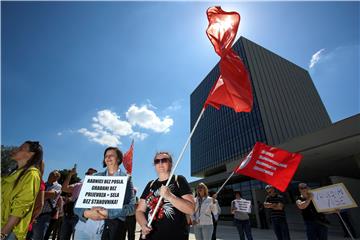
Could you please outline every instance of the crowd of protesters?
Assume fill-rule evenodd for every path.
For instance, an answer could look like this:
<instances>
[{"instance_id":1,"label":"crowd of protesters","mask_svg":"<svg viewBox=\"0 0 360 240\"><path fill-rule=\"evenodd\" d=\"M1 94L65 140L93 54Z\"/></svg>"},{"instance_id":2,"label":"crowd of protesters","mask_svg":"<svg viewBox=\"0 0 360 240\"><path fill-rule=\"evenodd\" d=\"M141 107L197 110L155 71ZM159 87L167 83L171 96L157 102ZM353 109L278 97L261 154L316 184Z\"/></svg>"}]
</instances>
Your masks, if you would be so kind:
<instances>
[{"instance_id":1,"label":"crowd of protesters","mask_svg":"<svg viewBox=\"0 0 360 240\"><path fill-rule=\"evenodd\" d=\"M134 240L136 222L140 225L142 234L141 238L149 240L163 240L167 239L184 240L189 239L190 226L193 226L196 240L215 240L217 225L221 209L215 193L209 193L207 186L203 183L199 183L196 188L195 197L186 178L180 175L173 175L168 186L165 186L171 174L173 162L169 152L159 152L154 155L153 162L158 178L149 181L138 200L136 196L136 190L133 185L132 178L129 174L122 209L109 209L98 207L93 207L89 209L75 207L83 182L70 184L72 177L77 174L75 167L69 171L62 184L58 182L61 176L60 172L55 170L50 173L45 183L43 179L44 166L42 146L38 142L27 141L11 152L11 158L17 162L17 168L7 175L2 177L1 200L1 240L41 240L46 239L59 240L66 240L75 239L75 227L79 220L85 222L89 219L96 221L104 221L101 240L125 239ZM268 228L265 216L265 209L269 209L270 217L274 232L278 240L285 240L290 239L289 228L286 220L284 200L283 196L277 192L273 186L268 185L264 188L267 194L264 203L258 203L261 228ZM297 199L296 204L303 216L308 239L327 239L327 221L324 214L317 212L312 202L312 195L308 186L304 182L298 185L300 195ZM124 158L122 153L117 147L107 147L104 152L102 163L105 170L100 172L90 167L84 175L111 176L128 176L120 167ZM234 201L231 202L231 212L241 240L253 240L251 226L248 213L237 209L235 202L243 199L240 192L235 192ZM155 206L161 196L163 200L150 225L148 224L155 210Z\"/></svg>"}]
</instances>

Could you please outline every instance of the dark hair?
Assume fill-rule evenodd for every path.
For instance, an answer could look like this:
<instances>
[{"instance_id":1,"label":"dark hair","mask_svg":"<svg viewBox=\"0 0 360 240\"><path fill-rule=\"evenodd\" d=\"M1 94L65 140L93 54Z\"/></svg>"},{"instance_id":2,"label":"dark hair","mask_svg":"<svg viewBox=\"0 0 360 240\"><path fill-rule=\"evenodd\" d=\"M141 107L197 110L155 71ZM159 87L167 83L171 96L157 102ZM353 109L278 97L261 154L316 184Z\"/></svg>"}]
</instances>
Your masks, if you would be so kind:
<instances>
[{"instance_id":1,"label":"dark hair","mask_svg":"<svg viewBox=\"0 0 360 240\"><path fill-rule=\"evenodd\" d=\"M241 198L241 196L242 196L240 191L234 191L234 195L236 198L236 194L239 194Z\"/></svg>"},{"instance_id":2,"label":"dark hair","mask_svg":"<svg viewBox=\"0 0 360 240\"><path fill-rule=\"evenodd\" d=\"M38 141L27 141L23 143L29 145L29 152L33 152L34 154L27 162L23 168L23 170L19 175L15 181L14 185L14 189L15 187L26 172L29 168L33 166L40 170L41 170L41 165L43 158L43 152L42 147L39 143Z\"/></svg>"},{"instance_id":3,"label":"dark hair","mask_svg":"<svg viewBox=\"0 0 360 240\"><path fill-rule=\"evenodd\" d=\"M91 172L89 171L94 171L92 172L97 173L97 170L93 168L89 168L85 174L86 175L87 175Z\"/></svg>"},{"instance_id":4,"label":"dark hair","mask_svg":"<svg viewBox=\"0 0 360 240\"><path fill-rule=\"evenodd\" d=\"M103 165L104 169L106 167L105 158L106 152L110 150L114 150L115 151L118 158L118 165L120 166L123 160L123 155L121 151L116 147L109 147L105 149L104 154Z\"/></svg>"}]
</instances>

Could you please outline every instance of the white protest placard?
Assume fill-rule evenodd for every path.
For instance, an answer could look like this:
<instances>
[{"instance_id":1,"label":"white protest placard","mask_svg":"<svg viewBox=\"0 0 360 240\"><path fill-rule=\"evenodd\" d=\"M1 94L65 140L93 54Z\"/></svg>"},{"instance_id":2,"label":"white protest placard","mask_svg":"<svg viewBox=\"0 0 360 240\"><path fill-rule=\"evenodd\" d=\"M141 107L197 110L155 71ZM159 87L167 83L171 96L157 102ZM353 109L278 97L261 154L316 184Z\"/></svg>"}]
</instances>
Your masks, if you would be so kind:
<instances>
[{"instance_id":1,"label":"white protest placard","mask_svg":"<svg viewBox=\"0 0 360 240\"><path fill-rule=\"evenodd\" d=\"M337 209L344 209L357 207L356 203L348 191L343 183L335 184L315 189L311 190L313 194L313 202L315 207L318 212L326 212L333 211Z\"/></svg>"},{"instance_id":2,"label":"white protest placard","mask_svg":"<svg viewBox=\"0 0 360 240\"><path fill-rule=\"evenodd\" d=\"M120 209L122 208L125 195L128 177L126 176L85 176L81 190L75 207L80 208L103 207L107 209Z\"/></svg>"},{"instance_id":3,"label":"white protest placard","mask_svg":"<svg viewBox=\"0 0 360 240\"><path fill-rule=\"evenodd\" d=\"M251 201L243 199L238 199L240 200L235 199L237 200L234 200L234 204L236 209L235 211L245 212L247 213L251 213Z\"/></svg>"}]
</instances>

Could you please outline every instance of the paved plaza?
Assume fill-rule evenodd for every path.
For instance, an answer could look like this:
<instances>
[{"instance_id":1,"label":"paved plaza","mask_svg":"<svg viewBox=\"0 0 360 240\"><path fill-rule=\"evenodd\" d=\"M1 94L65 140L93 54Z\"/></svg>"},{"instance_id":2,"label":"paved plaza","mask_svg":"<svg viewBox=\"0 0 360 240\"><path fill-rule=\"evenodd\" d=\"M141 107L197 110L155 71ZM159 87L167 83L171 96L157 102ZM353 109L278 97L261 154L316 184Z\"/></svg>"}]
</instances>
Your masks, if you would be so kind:
<instances>
[{"instance_id":1,"label":"paved plaza","mask_svg":"<svg viewBox=\"0 0 360 240\"><path fill-rule=\"evenodd\" d=\"M218 225L217 235L217 239L220 240L234 240L239 239L239 237L236 229L234 226L222 225ZM274 240L276 239L275 235L272 230L267 229L267 230L262 229L252 228L252 232L253 236L254 239L269 240ZM290 232L291 238L293 240L306 240L306 236L304 232L300 231L292 231ZM329 233L329 237L328 240L344 240L344 236L343 238L342 232L332 232L330 229ZM195 240L195 236L193 233L192 228L189 240ZM139 239L140 235L139 231L138 233L137 231L136 239ZM140 229L138 225L138 230Z\"/></svg>"}]
</instances>

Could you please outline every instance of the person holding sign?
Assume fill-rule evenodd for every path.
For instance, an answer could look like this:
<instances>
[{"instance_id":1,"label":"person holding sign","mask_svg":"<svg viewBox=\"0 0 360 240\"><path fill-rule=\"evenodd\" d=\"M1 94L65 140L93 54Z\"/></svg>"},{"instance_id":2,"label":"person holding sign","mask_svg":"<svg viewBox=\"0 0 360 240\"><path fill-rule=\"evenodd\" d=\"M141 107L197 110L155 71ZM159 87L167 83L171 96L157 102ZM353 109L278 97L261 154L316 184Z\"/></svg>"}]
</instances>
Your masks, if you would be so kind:
<instances>
[{"instance_id":1,"label":"person holding sign","mask_svg":"<svg viewBox=\"0 0 360 240\"><path fill-rule=\"evenodd\" d=\"M266 185L265 189L268 195L266 196L264 204L264 207L271 210L271 215L270 213L271 220L275 234L278 240L290 240L290 236L288 226L284 209L284 200L283 196L277 193L272 185Z\"/></svg>"},{"instance_id":2,"label":"person holding sign","mask_svg":"<svg viewBox=\"0 0 360 240\"><path fill-rule=\"evenodd\" d=\"M241 240L245 240L245 234L248 240L252 240L253 238L252 239L251 227L248 213L250 213L251 209L251 202L245 199L241 198L241 196L240 192L236 191L235 194L235 198L236 199L231 202L231 212L234 216L234 225L236 226Z\"/></svg>"},{"instance_id":3,"label":"person holding sign","mask_svg":"<svg viewBox=\"0 0 360 240\"><path fill-rule=\"evenodd\" d=\"M188 240L189 236L189 228L187 224L186 214L193 214L194 210L194 199L189 185L186 179L182 176L178 175L174 175L170 181L170 184L166 187L166 183L169 178L173 163L171 155L167 152L157 152L154 158L154 164L158 177L157 179L149 182L146 186L140 198L136 212L136 220L141 227L143 239L152 240ZM147 226L149 220L161 196L164 200L161 204L153 220L151 228Z\"/></svg>"},{"instance_id":4,"label":"person holding sign","mask_svg":"<svg viewBox=\"0 0 360 240\"><path fill-rule=\"evenodd\" d=\"M95 221L103 220L105 221L104 230L102 234L102 240L113 240L117 239L124 240L126 235L124 222L127 215L128 215L135 211L135 197L133 193L133 185L130 177L128 178L125 194L124 201L122 209L107 209L100 207L92 207L91 209L75 208L75 212L79 217L80 220L85 222L88 218ZM103 166L107 169L103 172L95 173L94 176L126 176L126 174L121 171L119 167L122 163L123 155L119 149L115 147L108 147L104 152Z\"/></svg>"},{"instance_id":5,"label":"person holding sign","mask_svg":"<svg viewBox=\"0 0 360 240\"><path fill-rule=\"evenodd\" d=\"M218 213L218 209L216 203L216 199L208 196L208 190L207 186L203 183L199 183L197 187L197 192L195 212L192 217L194 229L195 236L196 240L208 240L212 238L213 228L213 223L212 214L217 215Z\"/></svg>"},{"instance_id":6,"label":"person holding sign","mask_svg":"<svg viewBox=\"0 0 360 240\"><path fill-rule=\"evenodd\" d=\"M307 236L308 240L326 240L328 234L327 221L324 214L318 213L312 201L313 199L313 194L309 191L310 189L306 183L299 183L298 188L301 195L297 198L296 205L300 209L305 223L306 231Z\"/></svg>"}]
</instances>

